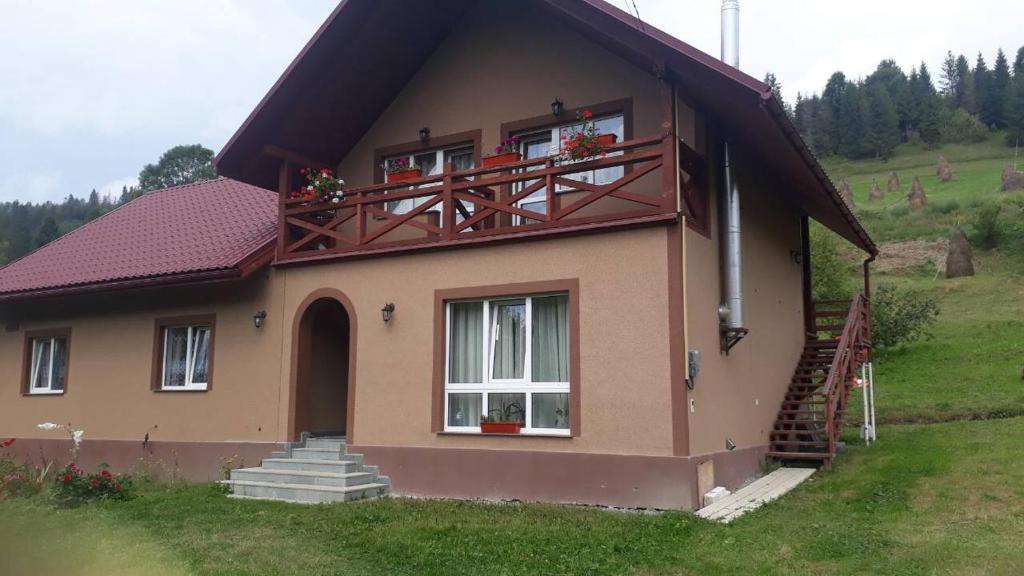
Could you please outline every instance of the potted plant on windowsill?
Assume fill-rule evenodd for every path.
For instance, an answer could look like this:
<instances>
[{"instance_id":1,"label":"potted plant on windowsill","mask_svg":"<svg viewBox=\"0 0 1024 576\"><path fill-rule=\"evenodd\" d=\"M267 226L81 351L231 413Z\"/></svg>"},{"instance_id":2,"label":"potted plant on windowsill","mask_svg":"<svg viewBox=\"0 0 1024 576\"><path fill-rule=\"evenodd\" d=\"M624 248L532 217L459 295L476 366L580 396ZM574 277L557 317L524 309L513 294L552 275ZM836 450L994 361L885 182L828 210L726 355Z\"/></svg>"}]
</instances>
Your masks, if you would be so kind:
<instances>
[{"instance_id":1,"label":"potted plant on windowsill","mask_svg":"<svg viewBox=\"0 0 1024 576\"><path fill-rule=\"evenodd\" d=\"M388 182L397 182L415 179L422 176L422 168L411 164L407 158L403 157L389 160L385 162L384 167Z\"/></svg>"},{"instance_id":2,"label":"potted plant on windowsill","mask_svg":"<svg viewBox=\"0 0 1024 576\"><path fill-rule=\"evenodd\" d=\"M498 408L492 409L489 415L481 416L480 423L481 432L485 434L519 434L523 425L523 420L525 417L525 412L520 404L514 402L503 404Z\"/></svg>"},{"instance_id":3,"label":"potted plant on windowsill","mask_svg":"<svg viewBox=\"0 0 1024 576\"><path fill-rule=\"evenodd\" d=\"M592 119L593 115L589 109L577 113L577 120L581 123L581 127L567 134L562 137L560 157L564 160L572 162L582 161L603 156L607 147L614 145L618 136L614 134L600 134Z\"/></svg>"},{"instance_id":4,"label":"potted plant on windowsill","mask_svg":"<svg viewBox=\"0 0 1024 576\"><path fill-rule=\"evenodd\" d=\"M482 163L484 168L499 166L519 161L522 157L518 149L518 139L515 137L511 137L502 141L495 149L495 155L483 158Z\"/></svg>"}]
</instances>

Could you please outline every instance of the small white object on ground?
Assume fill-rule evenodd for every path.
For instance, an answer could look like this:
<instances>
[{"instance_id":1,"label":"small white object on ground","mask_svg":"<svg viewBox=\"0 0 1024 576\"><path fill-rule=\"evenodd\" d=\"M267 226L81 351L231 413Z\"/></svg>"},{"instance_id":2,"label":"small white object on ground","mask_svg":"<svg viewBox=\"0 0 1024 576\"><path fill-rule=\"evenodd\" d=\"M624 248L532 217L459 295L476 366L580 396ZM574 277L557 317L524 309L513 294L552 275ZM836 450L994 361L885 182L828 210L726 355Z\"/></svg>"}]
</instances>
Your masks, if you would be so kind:
<instances>
[{"instance_id":1,"label":"small white object on ground","mask_svg":"<svg viewBox=\"0 0 1024 576\"><path fill-rule=\"evenodd\" d=\"M708 506L732 494L729 490L721 486L717 486L705 494L703 498L703 505Z\"/></svg>"}]
</instances>

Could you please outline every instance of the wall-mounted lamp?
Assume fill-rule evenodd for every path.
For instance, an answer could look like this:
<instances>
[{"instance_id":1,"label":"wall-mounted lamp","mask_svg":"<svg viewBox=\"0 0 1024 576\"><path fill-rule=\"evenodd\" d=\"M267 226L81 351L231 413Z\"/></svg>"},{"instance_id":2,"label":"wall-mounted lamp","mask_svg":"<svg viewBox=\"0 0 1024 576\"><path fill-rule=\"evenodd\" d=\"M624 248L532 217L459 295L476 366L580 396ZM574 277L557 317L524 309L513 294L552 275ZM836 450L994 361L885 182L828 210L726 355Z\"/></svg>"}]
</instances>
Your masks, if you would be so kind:
<instances>
[{"instance_id":1,"label":"wall-mounted lamp","mask_svg":"<svg viewBox=\"0 0 1024 576\"><path fill-rule=\"evenodd\" d=\"M726 438L726 449L730 451L735 450L737 447L736 443L730 438Z\"/></svg>"},{"instance_id":2,"label":"wall-mounted lamp","mask_svg":"<svg viewBox=\"0 0 1024 576\"><path fill-rule=\"evenodd\" d=\"M802 252L794 250L790 250L790 256L792 260L795 264L802 264Z\"/></svg>"},{"instance_id":3,"label":"wall-mounted lamp","mask_svg":"<svg viewBox=\"0 0 1024 576\"><path fill-rule=\"evenodd\" d=\"M560 99L556 97L551 104L551 111L554 116L559 117L563 114L564 110L564 104Z\"/></svg>"},{"instance_id":4,"label":"wall-mounted lamp","mask_svg":"<svg viewBox=\"0 0 1024 576\"><path fill-rule=\"evenodd\" d=\"M428 127L424 127L419 130L419 141L422 143L427 143L430 138L430 130Z\"/></svg>"},{"instance_id":5,"label":"wall-mounted lamp","mask_svg":"<svg viewBox=\"0 0 1024 576\"><path fill-rule=\"evenodd\" d=\"M387 303L381 310L382 314L382 318L385 323L389 323L395 309L395 305L392 303Z\"/></svg>"},{"instance_id":6,"label":"wall-mounted lamp","mask_svg":"<svg viewBox=\"0 0 1024 576\"><path fill-rule=\"evenodd\" d=\"M258 329L262 327L267 316L267 312L265 310L261 310L253 315L254 326Z\"/></svg>"}]
</instances>

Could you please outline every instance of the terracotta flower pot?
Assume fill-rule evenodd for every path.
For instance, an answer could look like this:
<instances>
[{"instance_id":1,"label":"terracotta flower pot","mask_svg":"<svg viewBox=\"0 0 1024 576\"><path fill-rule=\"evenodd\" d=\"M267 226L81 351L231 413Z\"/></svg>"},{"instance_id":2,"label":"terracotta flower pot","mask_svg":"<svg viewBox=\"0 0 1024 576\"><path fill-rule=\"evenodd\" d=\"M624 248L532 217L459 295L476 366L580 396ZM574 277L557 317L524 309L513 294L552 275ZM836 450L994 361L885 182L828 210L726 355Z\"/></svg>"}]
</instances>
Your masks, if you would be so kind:
<instances>
[{"instance_id":1,"label":"terracotta flower pot","mask_svg":"<svg viewBox=\"0 0 1024 576\"><path fill-rule=\"evenodd\" d=\"M482 433L489 434L519 434L522 427L522 422L481 422L480 425Z\"/></svg>"},{"instance_id":2,"label":"terracotta flower pot","mask_svg":"<svg viewBox=\"0 0 1024 576\"><path fill-rule=\"evenodd\" d=\"M482 158L482 163L485 168L504 165L521 160L521 156L519 152L506 152L508 153L499 154L492 156Z\"/></svg>"},{"instance_id":3,"label":"terracotta flower pot","mask_svg":"<svg viewBox=\"0 0 1024 576\"><path fill-rule=\"evenodd\" d=\"M406 181L422 177L422 168L412 168L393 172L387 174L387 178L388 182L393 182Z\"/></svg>"},{"instance_id":4,"label":"terracotta flower pot","mask_svg":"<svg viewBox=\"0 0 1024 576\"><path fill-rule=\"evenodd\" d=\"M602 134L597 136L597 141L602 147L606 147L614 145L617 141L617 134Z\"/></svg>"}]
</instances>

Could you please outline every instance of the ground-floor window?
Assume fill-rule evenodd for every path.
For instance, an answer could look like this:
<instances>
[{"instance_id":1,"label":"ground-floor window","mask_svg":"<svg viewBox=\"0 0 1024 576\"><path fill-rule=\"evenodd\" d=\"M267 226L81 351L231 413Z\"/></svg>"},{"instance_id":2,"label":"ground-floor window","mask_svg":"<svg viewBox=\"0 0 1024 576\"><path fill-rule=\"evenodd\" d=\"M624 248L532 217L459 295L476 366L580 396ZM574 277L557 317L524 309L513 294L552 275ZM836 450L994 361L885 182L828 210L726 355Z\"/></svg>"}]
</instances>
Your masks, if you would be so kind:
<instances>
[{"instance_id":1,"label":"ground-floor window","mask_svg":"<svg viewBox=\"0 0 1024 576\"><path fill-rule=\"evenodd\" d=\"M28 341L31 352L29 362L28 379L28 393L33 394L58 394L64 392L67 376L69 341L67 334L30 337Z\"/></svg>"},{"instance_id":2,"label":"ground-floor window","mask_svg":"<svg viewBox=\"0 0 1024 576\"><path fill-rule=\"evenodd\" d=\"M159 382L158 389L166 391L200 391L208 389L211 374L213 335L213 320L204 318L175 321L158 322L158 331L159 343L158 350Z\"/></svg>"},{"instance_id":3,"label":"ground-floor window","mask_svg":"<svg viewBox=\"0 0 1024 576\"><path fill-rule=\"evenodd\" d=\"M565 292L527 296L453 301L446 303L446 338L445 429L451 431L478 432L482 415L517 421L523 424L522 433L570 434L569 296Z\"/></svg>"}]
</instances>

